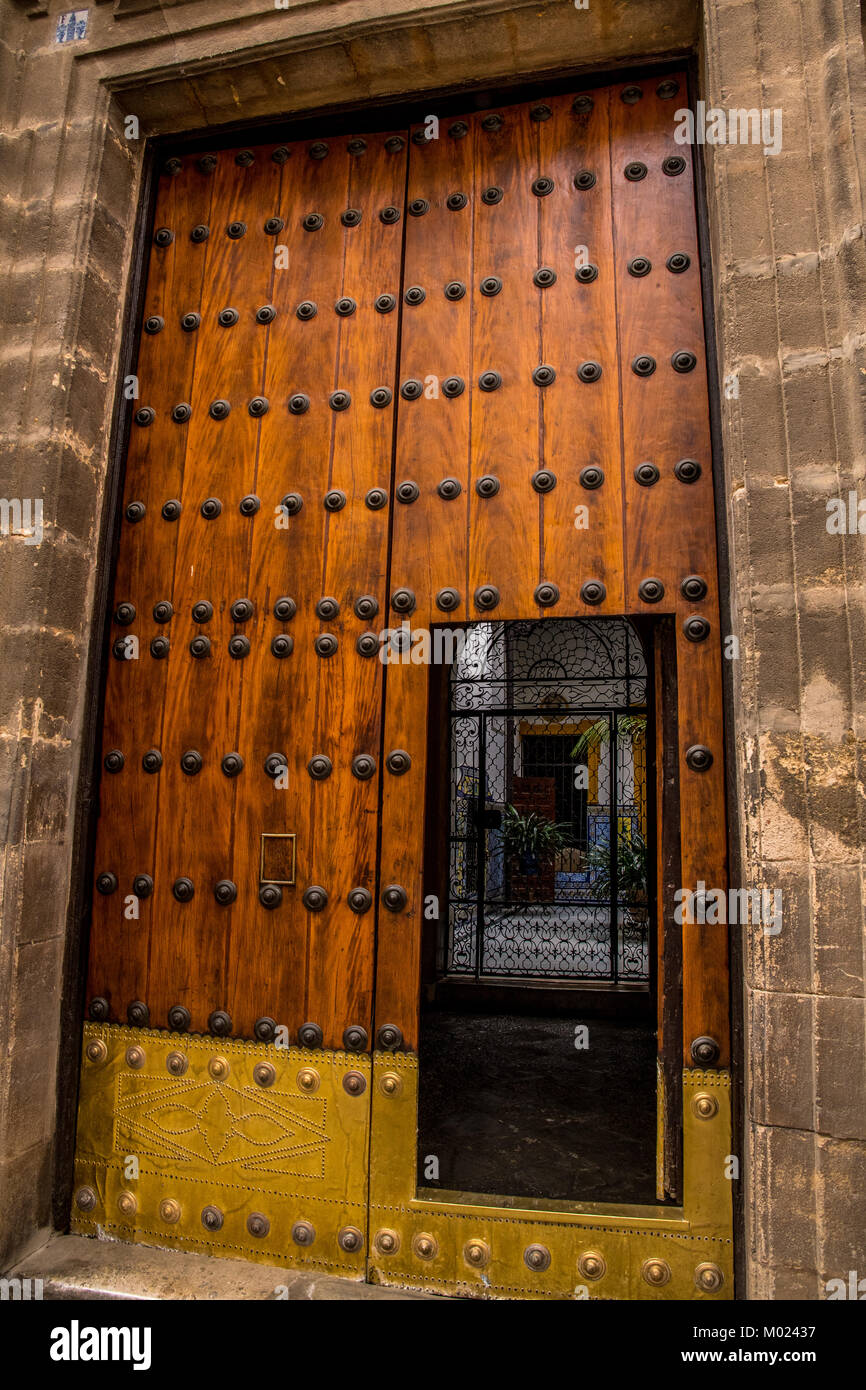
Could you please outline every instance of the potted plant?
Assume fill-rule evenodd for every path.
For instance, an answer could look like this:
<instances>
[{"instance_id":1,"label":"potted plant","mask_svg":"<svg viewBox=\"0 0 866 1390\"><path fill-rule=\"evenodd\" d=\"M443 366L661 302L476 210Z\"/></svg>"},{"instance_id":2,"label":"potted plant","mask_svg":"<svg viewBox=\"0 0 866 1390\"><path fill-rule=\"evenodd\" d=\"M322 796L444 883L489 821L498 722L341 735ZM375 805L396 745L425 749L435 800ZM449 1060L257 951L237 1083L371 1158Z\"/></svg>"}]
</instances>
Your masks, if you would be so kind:
<instances>
[{"instance_id":1,"label":"potted plant","mask_svg":"<svg viewBox=\"0 0 866 1390\"><path fill-rule=\"evenodd\" d=\"M502 827L504 843L511 867L512 894L516 897L530 897L530 887L539 888L544 869L551 864L556 853L566 844L569 826L552 821L536 812L520 812L510 803L504 813Z\"/></svg>"}]
</instances>

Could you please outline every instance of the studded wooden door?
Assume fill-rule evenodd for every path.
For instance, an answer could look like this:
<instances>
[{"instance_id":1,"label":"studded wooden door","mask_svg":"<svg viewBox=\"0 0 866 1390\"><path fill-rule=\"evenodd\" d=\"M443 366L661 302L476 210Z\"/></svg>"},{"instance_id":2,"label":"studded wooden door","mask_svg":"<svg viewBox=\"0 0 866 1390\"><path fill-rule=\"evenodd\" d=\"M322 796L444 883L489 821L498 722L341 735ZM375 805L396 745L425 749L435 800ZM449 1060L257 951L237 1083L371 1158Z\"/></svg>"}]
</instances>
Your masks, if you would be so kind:
<instances>
[{"instance_id":1,"label":"studded wooden door","mask_svg":"<svg viewBox=\"0 0 866 1390\"><path fill-rule=\"evenodd\" d=\"M726 959L724 932L663 924L661 975L682 955L684 1189L680 1206L594 1210L418 1191L415 1167L419 974L431 680L423 662L380 662L383 630L398 622L415 632L486 619L667 614L676 622L676 748L681 884L725 881L719 630L709 425L692 159L672 136L686 81L677 74L373 134L173 158L159 179L130 435L107 686L74 1212L76 1229L479 1296L707 1297L731 1292Z\"/></svg>"}]
</instances>

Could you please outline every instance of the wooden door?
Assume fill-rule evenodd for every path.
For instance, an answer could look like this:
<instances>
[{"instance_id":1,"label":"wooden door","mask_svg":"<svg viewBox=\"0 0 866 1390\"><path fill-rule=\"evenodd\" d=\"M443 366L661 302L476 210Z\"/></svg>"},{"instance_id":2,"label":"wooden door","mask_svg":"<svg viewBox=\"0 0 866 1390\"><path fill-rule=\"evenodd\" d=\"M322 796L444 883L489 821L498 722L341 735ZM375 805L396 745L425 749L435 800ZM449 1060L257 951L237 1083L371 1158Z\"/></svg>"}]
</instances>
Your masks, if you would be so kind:
<instances>
[{"instance_id":1,"label":"wooden door","mask_svg":"<svg viewBox=\"0 0 866 1390\"><path fill-rule=\"evenodd\" d=\"M480 1296L704 1297L730 1293L730 1200L720 1158L729 1150L726 938L723 931L658 924L666 996L682 1002L661 1012L668 1089L672 1046L681 1057L684 1176L679 1207L586 1211L419 1192L415 1164L421 923L437 906L423 867L437 765L427 759L437 684L424 662L380 660L384 632L404 624L416 635L479 620L666 614L674 626L676 710L664 735L681 834L665 839L665 881L697 882L725 885L719 630L709 420L691 151L674 143L674 110L685 101L685 77L679 73L383 132L184 154L169 160L159 176L130 424L106 694L74 1214L75 1229Z\"/></svg>"}]
</instances>

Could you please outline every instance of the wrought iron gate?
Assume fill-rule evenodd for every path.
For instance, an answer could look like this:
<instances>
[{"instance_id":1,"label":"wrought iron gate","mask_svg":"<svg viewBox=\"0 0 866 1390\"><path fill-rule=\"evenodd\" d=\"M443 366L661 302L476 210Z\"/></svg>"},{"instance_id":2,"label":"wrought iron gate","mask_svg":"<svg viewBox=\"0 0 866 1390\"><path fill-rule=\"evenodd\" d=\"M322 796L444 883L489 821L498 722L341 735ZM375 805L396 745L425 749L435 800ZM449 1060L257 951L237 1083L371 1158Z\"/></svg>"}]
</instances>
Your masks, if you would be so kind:
<instances>
[{"instance_id":1,"label":"wrought iron gate","mask_svg":"<svg viewBox=\"0 0 866 1390\"><path fill-rule=\"evenodd\" d=\"M513 978L644 983L649 979L650 863L647 784L646 669L638 636L626 621L550 620L481 625L473 630L451 683L448 973L480 979Z\"/></svg>"}]
</instances>

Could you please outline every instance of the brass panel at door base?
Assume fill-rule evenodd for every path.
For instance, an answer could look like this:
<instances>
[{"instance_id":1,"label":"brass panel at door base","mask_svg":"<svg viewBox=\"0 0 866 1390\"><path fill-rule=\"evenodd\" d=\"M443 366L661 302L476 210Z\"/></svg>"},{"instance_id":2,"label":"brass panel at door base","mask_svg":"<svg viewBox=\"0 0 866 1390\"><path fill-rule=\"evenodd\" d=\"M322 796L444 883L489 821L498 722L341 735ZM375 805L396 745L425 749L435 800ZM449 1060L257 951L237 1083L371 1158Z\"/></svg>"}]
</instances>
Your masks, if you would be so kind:
<instances>
[{"instance_id":1,"label":"brass panel at door base","mask_svg":"<svg viewBox=\"0 0 866 1390\"><path fill-rule=\"evenodd\" d=\"M72 1229L83 1235L107 1234L120 1240L329 1272L358 1279L364 1277L370 1059L362 1055L278 1047L268 1044L88 1023L84 1028Z\"/></svg>"},{"instance_id":2,"label":"brass panel at door base","mask_svg":"<svg viewBox=\"0 0 866 1390\"><path fill-rule=\"evenodd\" d=\"M733 1257L730 1183L725 1173L730 1150L730 1076L726 1071L684 1071L684 1202L682 1207L549 1204L425 1189L418 1195L415 1164L418 1062L414 1054L375 1054L373 1067L370 1262L370 1279L377 1283L480 1298L676 1300L733 1298Z\"/></svg>"}]
</instances>

